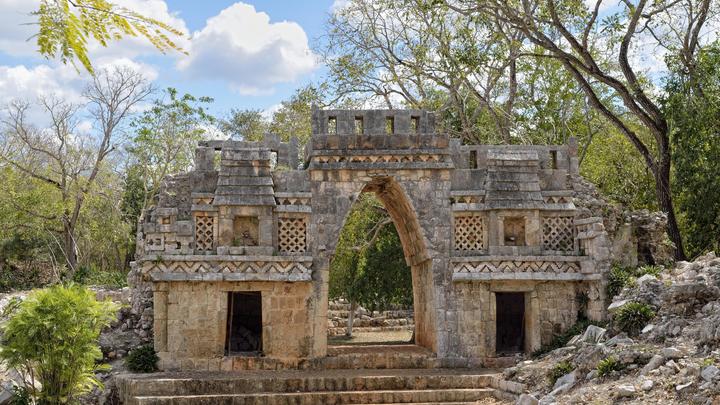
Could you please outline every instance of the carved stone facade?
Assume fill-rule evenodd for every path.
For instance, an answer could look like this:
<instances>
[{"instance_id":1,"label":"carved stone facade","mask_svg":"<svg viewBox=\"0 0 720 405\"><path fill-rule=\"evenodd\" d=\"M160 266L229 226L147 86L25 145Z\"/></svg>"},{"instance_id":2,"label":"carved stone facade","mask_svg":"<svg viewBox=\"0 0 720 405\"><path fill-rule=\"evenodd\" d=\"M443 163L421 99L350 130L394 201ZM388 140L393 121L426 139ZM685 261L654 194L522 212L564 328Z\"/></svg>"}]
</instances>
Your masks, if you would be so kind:
<instances>
[{"instance_id":1,"label":"carved stone facade","mask_svg":"<svg viewBox=\"0 0 720 405\"><path fill-rule=\"evenodd\" d=\"M343 223L354 201L364 192L374 192L387 209L396 226L412 274L416 344L428 348L445 364L479 365L510 350L532 352L575 323L578 314L597 320L605 317L605 286L610 252L601 217L582 217L574 202L575 185L579 180L576 144L550 146L518 146L464 145L434 130L434 115L421 110L314 110L312 134L300 163L297 142L283 143L270 135L263 142L209 141L199 143L193 172L166 179L155 207L145 213L138 233L138 258L130 277L135 292L134 309L153 319L154 340L164 369L234 369L248 353L232 353L241 344L230 340L253 333L261 340L261 354L287 365L326 356L329 268Z\"/></svg>"}]
</instances>

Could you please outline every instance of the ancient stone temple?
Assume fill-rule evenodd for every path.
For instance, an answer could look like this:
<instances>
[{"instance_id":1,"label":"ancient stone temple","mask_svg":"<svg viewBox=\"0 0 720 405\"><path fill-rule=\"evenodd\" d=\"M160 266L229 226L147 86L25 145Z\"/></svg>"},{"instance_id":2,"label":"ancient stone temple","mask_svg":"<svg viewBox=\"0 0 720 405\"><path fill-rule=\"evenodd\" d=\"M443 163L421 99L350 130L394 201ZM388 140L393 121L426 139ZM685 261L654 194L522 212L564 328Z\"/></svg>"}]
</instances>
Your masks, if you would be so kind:
<instances>
[{"instance_id":1,"label":"ancient stone temple","mask_svg":"<svg viewBox=\"0 0 720 405\"><path fill-rule=\"evenodd\" d=\"M315 110L312 119L313 133L302 154L295 140L285 144L270 135L263 142L205 141L198 144L193 172L167 178L155 207L146 212L138 230L138 258L130 279L135 288L135 306L151 326L163 369L229 370L246 367L248 358L261 358L287 368L326 357L329 267L340 231L352 204L363 191L377 194L396 225L412 275L416 345L428 349L442 366L482 365L507 354L537 350L584 315L595 320L605 317L604 275L609 267L609 248L601 217L582 217L575 204L579 190L577 145L525 146L464 145L435 129L433 113L416 110Z\"/></svg>"}]
</instances>

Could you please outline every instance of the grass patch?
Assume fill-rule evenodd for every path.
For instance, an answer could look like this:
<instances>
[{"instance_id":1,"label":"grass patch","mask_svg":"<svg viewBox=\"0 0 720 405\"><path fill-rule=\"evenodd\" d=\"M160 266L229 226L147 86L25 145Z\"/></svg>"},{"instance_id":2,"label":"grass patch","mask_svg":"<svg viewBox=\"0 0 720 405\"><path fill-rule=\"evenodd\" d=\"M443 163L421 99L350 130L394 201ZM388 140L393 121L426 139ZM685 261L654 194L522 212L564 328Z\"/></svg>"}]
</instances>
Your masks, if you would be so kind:
<instances>
[{"instance_id":1,"label":"grass patch","mask_svg":"<svg viewBox=\"0 0 720 405\"><path fill-rule=\"evenodd\" d=\"M599 377L607 376L616 371L619 371L623 369L623 367L616 357L611 356L604 359L599 362L596 367Z\"/></svg>"},{"instance_id":2,"label":"grass patch","mask_svg":"<svg viewBox=\"0 0 720 405\"><path fill-rule=\"evenodd\" d=\"M571 363L567 361L562 361L557 363L549 370L547 375L550 385L550 386L554 386L558 379L567 374L573 371L575 367Z\"/></svg>"},{"instance_id":3,"label":"grass patch","mask_svg":"<svg viewBox=\"0 0 720 405\"><path fill-rule=\"evenodd\" d=\"M631 336L637 336L647 324L655 315L655 313L649 305L636 302L630 302L617 309L617 310L613 316L613 321L618 328Z\"/></svg>"}]
</instances>

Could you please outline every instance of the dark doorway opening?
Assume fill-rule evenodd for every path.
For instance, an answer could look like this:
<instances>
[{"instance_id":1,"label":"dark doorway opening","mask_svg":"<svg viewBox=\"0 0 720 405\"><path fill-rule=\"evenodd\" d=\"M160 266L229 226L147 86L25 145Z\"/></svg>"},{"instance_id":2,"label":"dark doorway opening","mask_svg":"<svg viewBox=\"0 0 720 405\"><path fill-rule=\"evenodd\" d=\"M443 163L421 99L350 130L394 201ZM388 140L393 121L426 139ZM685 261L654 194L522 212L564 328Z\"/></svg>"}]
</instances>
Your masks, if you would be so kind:
<instances>
[{"instance_id":1,"label":"dark doorway opening","mask_svg":"<svg viewBox=\"0 0 720 405\"><path fill-rule=\"evenodd\" d=\"M227 325L226 350L226 354L259 354L262 350L262 313L261 292L228 292L228 310Z\"/></svg>"},{"instance_id":2,"label":"dark doorway opening","mask_svg":"<svg viewBox=\"0 0 720 405\"><path fill-rule=\"evenodd\" d=\"M525 298L524 293L496 293L496 355L517 353L523 351L524 343L524 332Z\"/></svg>"}]
</instances>

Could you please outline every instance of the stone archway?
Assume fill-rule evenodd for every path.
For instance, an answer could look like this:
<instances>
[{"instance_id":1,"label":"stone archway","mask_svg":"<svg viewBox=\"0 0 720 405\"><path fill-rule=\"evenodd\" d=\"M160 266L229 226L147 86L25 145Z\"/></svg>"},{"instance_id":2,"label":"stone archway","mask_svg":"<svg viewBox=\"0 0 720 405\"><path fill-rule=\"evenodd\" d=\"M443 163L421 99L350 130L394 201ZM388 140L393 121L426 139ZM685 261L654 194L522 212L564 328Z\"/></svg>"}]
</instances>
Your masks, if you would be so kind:
<instances>
[{"instance_id":1,"label":"stone archway","mask_svg":"<svg viewBox=\"0 0 720 405\"><path fill-rule=\"evenodd\" d=\"M437 350L434 329L430 327L431 322L429 318L433 316L433 306L429 303L433 298L431 269L428 265L430 261L422 229L418 221L416 212L399 183L391 177L379 177L366 184L362 192L373 192L384 205L393 221L401 241L406 261L411 270L413 291L413 304L415 324L415 343L435 351Z\"/></svg>"},{"instance_id":2,"label":"stone archway","mask_svg":"<svg viewBox=\"0 0 720 405\"><path fill-rule=\"evenodd\" d=\"M313 190L324 197L313 197L313 203L318 202L308 231L316 234L317 244L310 245L314 252L314 274L313 278L315 289L314 355L321 356L325 354L327 349L327 323L329 276L329 268L340 233L354 201L364 192L373 192L385 207L394 223L402 245L406 261L411 270L413 293L413 303L415 323L415 343L437 353L438 349L435 320L435 297L432 260L428 247L428 240L418 218L417 212L402 184L394 176L358 176L350 181L329 181L325 178L313 184ZM334 203L326 203L329 197ZM324 209L333 206L328 210Z\"/></svg>"}]
</instances>

